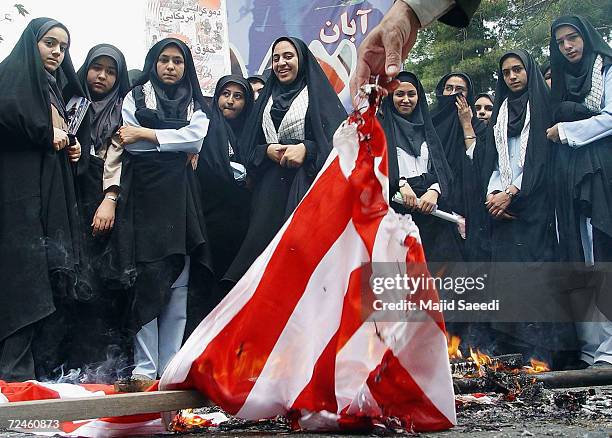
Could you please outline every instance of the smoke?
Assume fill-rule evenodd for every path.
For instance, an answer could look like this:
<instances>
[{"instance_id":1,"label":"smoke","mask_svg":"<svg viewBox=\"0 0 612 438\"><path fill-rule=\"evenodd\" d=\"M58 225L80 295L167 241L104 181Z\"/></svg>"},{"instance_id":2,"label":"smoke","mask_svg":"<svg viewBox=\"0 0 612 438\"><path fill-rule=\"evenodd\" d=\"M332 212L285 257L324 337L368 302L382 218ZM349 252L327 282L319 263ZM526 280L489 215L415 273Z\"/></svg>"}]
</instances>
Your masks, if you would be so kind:
<instances>
[{"instance_id":1,"label":"smoke","mask_svg":"<svg viewBox=\"0 0 612 438\"><path fill-rule=\"evenodd\" d=\"M106 360L85 365L81 368L75 368L67 370L65 364L63 364L54 370L53 374L58 377L46 382L57 383L82 384L112 384L127 374L133 366L128 359L128 356L124 353L119 345L112 345L107 347L106 356Z\"/></svg>"}]
</instances>

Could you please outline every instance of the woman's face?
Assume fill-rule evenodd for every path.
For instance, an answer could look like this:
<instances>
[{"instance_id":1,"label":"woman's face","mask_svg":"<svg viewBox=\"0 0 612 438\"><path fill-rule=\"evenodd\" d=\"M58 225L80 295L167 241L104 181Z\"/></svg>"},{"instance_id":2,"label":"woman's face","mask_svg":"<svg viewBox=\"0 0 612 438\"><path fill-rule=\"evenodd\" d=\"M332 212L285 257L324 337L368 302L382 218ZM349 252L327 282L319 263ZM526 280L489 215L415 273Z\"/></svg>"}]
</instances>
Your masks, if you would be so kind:
<instances>
[{"instance_id":1,"label":"woman's face","mask_svg":"<svg viewBox=\"0 0 612 438\"><path fill-rule=\"evenodd\" d=\"M177 45L172 44L165 47L158 57L156 68L157 75L162 82L167 85L173 85L180 81L183 77L185 68L184 57L182 52Z\"/></svg>"},{"instance_id":2,"label":"woman's face","mask_svg":"<svg viewBox=\"0 0 612 438\"><path fill-rule=\"evenodd\" d=\"M274 48L272 62L272 68L280 83L285 85L293 82L297 77L299 69L299 61L296 49L289 41L284 40L276 44Z\"/></svg>"},{"instance_id":3,"label":"woman's face","mask_svg":"<svg viewBox=\"0 0 612 438\"><path fill-rule=\"evenodd\" d=\"M552 72L550 67L549 69L547 69L544 75L544 76L545 81L550 89L552 86Z\"/></svg>"},{"instance_id":4,"label":"woman's face","mask_svg":"<svg viewBox=\"0 0 612 438\"><path fill-rule=\"evenodd\" d=\"M240 115L244 108L245 104L245 96L243 87L235 83L229 83L224 86L219 96L218 103L219 110L221 110L225 118L231 120L235 119Z\"/></svg>"},{"instance_id":5,"label":"woman's face","mask_svg":"<svg viewBox=\"0 0 612 438\"><path fill-rule=\"evenodd\" d=\"M92 61L87 72L87 81L88 87L91 93L98 96L103 96L109 93L113 88L116 82L117 74L117 66L115 60L108 56L99 56Z\"/></svg>"},{"instance_id":6,"label":"woman's face","mask_svg":"<svg viewBox=\"0 0 612 438\"><path fill-rule=\"evenodd\" d=\"M468 84L466 80L460 76L452 76L447 79L444 88L443 95L448 95L461 94L465 97L467 97L468 89Z\"/></svg>"},{"instance_id":7,"label":"woman's face","mask_svg":"<svg viewBox=\"0 0 612 438\"><path fill-rule=\"evenodd\" d=\"M485 96L481 96L476 100L475 105L476 114L478 119L487 123L490 118L492 114L493 108L493 102L489 98Z\"/></svg>"},{"instance_id":8,"label":"woman's face","mask_svg":"<svg viewBox=\"0 0 612 438\"><path fill-rule=\"evenodd\" d=\"M418 103L418 94L417 90L413 84L408 82L400 82L399 86L395 90L393 94L393 102L396 109L401 115L406 116L411 115Z\"/></svg>"},{"instance_id":9,"label":"woman's face","mask_svg":"<svg viewBox=\"0 0 612 438\"><path fill-rule=\"evenodd\" d=\"M521 59L514 56L509 56L503 60L501 68L503 77L506 84L511 91L515 93L524 90L528 84L527 72Z\"/></svg>"},{"instance_id":10,"label":"woman's face","mask_svg":"<svg viewBox=\"0 0 612 438\"><path fill-rule=\"evenodd\" d=\"M572 26L566 25L558 27L555 31L555 38L560 51L567 60L571 63L579 63L583 56L584 46L584 41L578 30Z\"/></svg>"},{"instance_id":11,"label":"woman's face","mask_svg":"<svg viewBox=\"0 0 612 438\"><path fill-rule=\"evenodd\" d=\"M62 27L52 27L38 42L38 48L44 66L47 71L51 73L54 73L64 60L66 50L68 49L69 39L67 32Z\"/></svg>"}]
</instances>

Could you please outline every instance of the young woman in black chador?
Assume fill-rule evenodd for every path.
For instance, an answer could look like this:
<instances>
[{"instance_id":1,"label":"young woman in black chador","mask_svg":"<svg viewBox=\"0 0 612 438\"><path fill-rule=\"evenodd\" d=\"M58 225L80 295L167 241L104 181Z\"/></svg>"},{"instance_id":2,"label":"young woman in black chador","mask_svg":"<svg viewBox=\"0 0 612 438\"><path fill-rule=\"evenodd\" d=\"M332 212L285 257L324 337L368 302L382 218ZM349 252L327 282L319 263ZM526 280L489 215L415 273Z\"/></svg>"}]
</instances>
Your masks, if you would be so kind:
<instances>
[{"instance_id":1,"label":"young woman in black chador","mask_svg":"<svg viewBox=\"0 0 612 438\"><path fill-rule=\"evenodd\" d=\"M332 136L342 121L346 120L346 112L316 59L303 41L295 38L282 37L273 44L272 74L269 78L244 129L244 135L239 142L240 154L246 161L247 172L253 183L252 210L248 232L239 253L224 277L228 284L235 284L265 248L305 194L332 149Z\"/></svg>"},{"instance_id":2,"label":"young woman in black chador","mask_svg":"<svg viewBox=\"0 0 612 438\"><path fill-rule=\"evenodd\" d=\"M59 349L63 336L54 328L60 325L66 301L75 297L80 253L78 216L72 163L78 161L81 152L79 143L70 147L67 132L67 118L62 89L68 90L68 94L83 96L69 54L70 34L64 25L50 18L37 18L30 22L10 54L0 65L0 83L4 90L0 105L0 244L0 276L3 282L0 297L0 379L13 381L47 377L60 362ZM47 339L44 334L52 332L57 339Z\"/></svg>"}]
</instances>

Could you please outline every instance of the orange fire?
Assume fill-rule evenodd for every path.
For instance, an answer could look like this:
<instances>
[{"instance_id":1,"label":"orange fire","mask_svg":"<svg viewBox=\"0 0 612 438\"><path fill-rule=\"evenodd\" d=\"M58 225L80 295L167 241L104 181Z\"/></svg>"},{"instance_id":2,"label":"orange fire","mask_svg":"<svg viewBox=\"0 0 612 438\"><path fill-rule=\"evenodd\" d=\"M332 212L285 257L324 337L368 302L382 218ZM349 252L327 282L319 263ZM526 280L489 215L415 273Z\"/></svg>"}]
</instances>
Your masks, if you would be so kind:
<instances>
[{"instance_id":1,"label":"orange fire","mask_svg":"<svg viewBox=\"0 0 612 438\"><path fill-rule=\"evenodd\" d=\"M470 358L472 359L479 369L483 366L492 367L493 363L493 361L491 357L485 354L480 352L479 350L475 351L470 347Z\"/></svg>"},{"instance_id":2,"label":"orange fire","mask_svg":"<svg viewBox=\"0 0 612 438\"><path fill-rule=\"evenodd\" d=\"M550 369L547 363L533 358L531 358L530 361L531 366L524 366L523 369L526 373L533 374L550 371Z\"/></svg>"},{"instance_id":3,"label":"orange fire","mask_svg":"<svg viewBox=\"0 0 612 438\"><path fill-rule=\"evenodd\" d=\"M213 426L213 421L204 418L193 412L193 409L183 409L177 414L171 423L170 428L173 432L184 433L191 432L208 427Z\"/></svg>"},{"instance_id":4,"label":"orange fire","mask_svg":"<svg viewBox=\"0 0 612 438\"><path fill-rule=\"evenodd\" d=\"M459 359L464 358L459 348L461 341L460 337L453 335L447 334L447 344L449 359Z\"/></svg>"}]
</instances>

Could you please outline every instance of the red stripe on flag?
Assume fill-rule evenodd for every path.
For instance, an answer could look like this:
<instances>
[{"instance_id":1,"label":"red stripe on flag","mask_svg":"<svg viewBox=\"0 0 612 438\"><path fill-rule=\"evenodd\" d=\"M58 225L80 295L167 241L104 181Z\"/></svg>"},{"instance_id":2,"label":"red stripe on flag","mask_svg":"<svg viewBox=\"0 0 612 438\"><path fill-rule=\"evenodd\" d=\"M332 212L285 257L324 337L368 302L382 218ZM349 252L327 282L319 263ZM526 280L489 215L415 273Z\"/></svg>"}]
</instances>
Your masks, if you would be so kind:
<instances>
[{"instance_id":1,"label":"red stripe on flag","mask_svg":"<svg viewBox=\"0 0 612 438\"><path fill-rule=\"evenodd\" d=\"M11 402L16 402L38 400L55 399L59 399L60 397L59 393L55 391L33 382L14 383L10 383L0 380L0 392Z\"/></svg>"},{"instance_id":2,"label":"red stripe on flag","mask_svg":"<svg viewBox=\"0 0 612 438\"><path fill-rule=\"evenodd\" d=\"M388 350L385 354L379 366L370 373L367 383L371 393L382 410L384 416L397 417L404 422L408 430L421 431L431 431L444 430L454 427L452 423L437 409L392 352ZM430 366L436 366L435 362Z\"/></svg>"}]
</instances>

